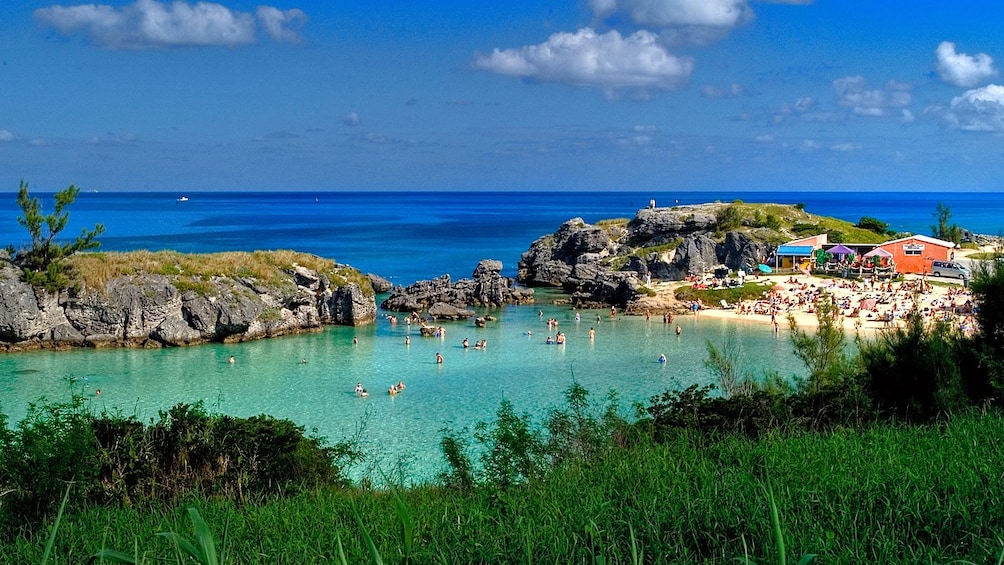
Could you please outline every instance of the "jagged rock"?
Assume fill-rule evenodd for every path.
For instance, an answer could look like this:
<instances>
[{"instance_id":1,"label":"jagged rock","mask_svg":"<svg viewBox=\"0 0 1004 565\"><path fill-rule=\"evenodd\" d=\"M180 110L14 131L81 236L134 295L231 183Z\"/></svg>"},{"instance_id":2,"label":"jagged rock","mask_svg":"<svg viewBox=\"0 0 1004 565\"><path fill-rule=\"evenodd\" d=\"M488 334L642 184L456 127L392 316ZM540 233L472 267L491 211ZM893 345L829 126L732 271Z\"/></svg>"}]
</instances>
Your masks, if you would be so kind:
<instances>
[{"instance_id":1,"label":"jagged rock","mask_svg":"<svg viewBox=\"0 0 1004 565\"><path fill-rule=\"evenodd\" d=\"M451 304L437 302L429 308L428 312L435 320L458 320L470 318L475 315L475 311L457 307Z\"/></svg>"},{"instance_id":2,"label":"jagged rock","mask_svg":"<svg viewBox=\"0 0 1004 565\"><path fill-rule=\"evenodd\" d=\"M374 321L376 317L376 306L372 297L366 295L357 284L353 283L335 290L327 301L330 314L331 323L356 326Z\"/></svg>"},{"instance_id":3,"label":"jagged rock","mask_svg":"<svg viewBox=\"0 0 1004 565\"><path fill-rule=\"evenodd\" d=\"M563 222L555 233L538 238L522 256L518 268L518 280L528 285L544 285L561 287L579 304L612 304L627 305L641 296L641 281L648 276L657 279L681 280L687 276L703 274L722 264L734 269L755 265L772 251L772 246L749 237L746 233L728 232L721 244L711 237L718 227L716 213L723 204L710 204L669 208L648 208L640 210L616 240L612 240L606 230L587 224L579 217ZM646 248L659 248L643 254L637 252Z\"/></svg>"},{"instance_id":4,"label":"jagged rock","mask_svg":"<svg viewBox=\"0 0 1004 565\"><path fill-rule=\"evenodd\" d=\"M633 220L628 224L629 238L649 241L648 245L659 245L687 235L715 230L717 218L702 206L680 206L671 208L647 208L639 210Z\"/></svg>"},{"instance_id":5,"label":"jagged rock","mask_svg":"<svg viewBox=\"0 0 1004 565\"><path fill-rule=\"evenodd\" d=\"M448 274L431 280L419 281L405 288L399 287L395 288L389 297L380 304L382 308L393 311L416 312L431 308L436 304L447 304L459 309L465 309L469 306L498 307L508 304L533 303L533 290L516 287L513 279L501 276L502 262L493 260L483 260L476 266L472 279L462 279L452 284Z\"/></svg>"},{"instance_id":6,"label":"jagged rock","mask_svg":"<svg viewBox=\"0 0 1004 565\"><path fill-rule=\"evenodd\" d=\"M181 293L168 275L143 274L115 277L99 288L82 288L73 295L49 293L21 282L19 271L6 261L0 261L0 348L10 350L44 347L84 346L101 347L111 345L149 347L198 344L211 341L224 342L242 341L315 329L326 323L358 325L374 321L376 316L375 300L355 283L333 288L326 275L300 267L291 269L286 280L271 283L246 277L239 278L213 277L197 292L190 290Z\"/></svg>"},{"instance_id":7,"label":"jagged rock","mask_svg":"<svg viewBox=\"0 0 1004 565\"><path fill-rule=\"evenodd\" d=\"M367 274L367 276L375 293L383 293L391 291L394 285L387 279L374 274Z\"/></svg>"}]
</instances>

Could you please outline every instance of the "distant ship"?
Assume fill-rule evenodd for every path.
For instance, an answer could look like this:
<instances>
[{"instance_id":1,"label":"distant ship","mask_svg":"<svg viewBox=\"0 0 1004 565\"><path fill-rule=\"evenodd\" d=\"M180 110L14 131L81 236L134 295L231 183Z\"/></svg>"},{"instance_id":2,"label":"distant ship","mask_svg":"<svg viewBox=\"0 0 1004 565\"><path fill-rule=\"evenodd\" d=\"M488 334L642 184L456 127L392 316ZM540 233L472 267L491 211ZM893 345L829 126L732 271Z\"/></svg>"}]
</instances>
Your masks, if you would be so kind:
<instances>
[{"instance_id":1,"label":"distant ship","mask_svg":"<svg viewBox=\"0 0 1004 565\"><path fill-rule=\"evenodd\" d=\"M179 202L186 202L190 199L186 196L183 196L179 198L176 200Z\"/></svg>"}]
</instances>

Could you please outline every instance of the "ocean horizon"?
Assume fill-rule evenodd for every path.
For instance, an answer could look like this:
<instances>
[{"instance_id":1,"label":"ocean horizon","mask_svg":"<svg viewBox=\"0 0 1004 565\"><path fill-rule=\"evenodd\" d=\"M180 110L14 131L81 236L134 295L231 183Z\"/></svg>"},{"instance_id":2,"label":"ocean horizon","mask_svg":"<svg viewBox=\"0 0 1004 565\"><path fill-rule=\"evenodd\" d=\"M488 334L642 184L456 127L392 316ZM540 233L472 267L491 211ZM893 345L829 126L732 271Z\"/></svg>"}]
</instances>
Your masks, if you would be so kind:
<instances>
[{"instance_id":1,"label":"ocean horizon","mask_svg":"<svg viewBox=\"0 0 1004 565\"><path fill-rule=\"evenodd\" d=\"M518 411L538 415L563 402L563 391L574 382L585 386L596 400L615 390L625 411L664 392L714 382L704 364L708 344L739 343L745 373L754 378L801 378L806 374L785 332L776 335L767 325L681 316L679 337L662 319L621 316L612 321L605 311L580 310L581 323L552 290L538 289L538 304L486 310L499 320L483 329L468 321L446 323L446 339L424 338L405 323L390 324L379 310L376 323L358 327L331 326L319 332L238 344L212 344L182 348L45 351L0 355L0 408L16 423L38 399L65 400L72 391L83 393L94 410L136 415L145 420L176 404L201 402L211 410L240 417L265 413L289 419L332 440L356 437L369 457L364 467L353 471L355 478L401 468L416 481L432 478L443 463L438 448L443 428L468 429L479 420L492 420L501 400L510 400ZM285 249L314 253L403 284L449 274L455 279L470 276L480 259L500 259L505 275L514 276L519 258L537 238L553 233L562 223L577 216L590 223L609 218L630 218L654 198L658 206L724 201L802 203L809 212L857 222L864 215L887 222L893 230L927 234L938 202L950 206L954 223L978 233L999 233L1004 222L1004 195L985 193L908 193L646 192L621 192L292 192L82 193L71 206L68 236L102 222L101 250L171 249L182 252ZM19 245L26 241L14 196L0 199L0 242ZM569 341L563 346L546 345L546 318L557 318ZM400 379L408 384L406 392L391 398L382 392ZM462 339L489 341L487 350L464 350ZM358 381L375 393L359 400L352 392ZM39 193L46 214L52 201ZM596 341L587 338L589 327L596 328ZM443 366L435 362L436 352L446 357Z\"/></svg>"}]
</instances>

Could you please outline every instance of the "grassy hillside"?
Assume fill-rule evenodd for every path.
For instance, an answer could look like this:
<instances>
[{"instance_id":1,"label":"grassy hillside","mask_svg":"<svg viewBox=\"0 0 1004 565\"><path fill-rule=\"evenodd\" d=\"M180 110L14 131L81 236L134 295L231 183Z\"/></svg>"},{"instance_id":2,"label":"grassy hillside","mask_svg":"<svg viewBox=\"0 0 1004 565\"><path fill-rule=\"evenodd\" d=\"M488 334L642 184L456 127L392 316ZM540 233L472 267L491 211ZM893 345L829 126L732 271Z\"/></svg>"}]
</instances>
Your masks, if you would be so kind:
<instances>
[{"instance_id":1,"label":"grassy hillside","mask_svg":"<svg viewBox=\"0 0 1004 565\"><path fill-rule=\"evenodd\" d=\"M243 252L227 252L207 254L186 254L173 251L142 251L85 253L72 256L68 261L74 280L89 288L102 288L111 278L148 273L170 276L179 288L194 288L214 277L247 278L253 279L261 284L280 287L293 286L290 274L297 265L327 275L334 285L341 286L355 282L366 292L372 293L372 287L368 279L354 268L337 265L334 261L309 254L286 250Z\"/></svg>"},{"instance_id":2,"label":"grassy hillside","mask_svg":"<svg viewBox=\"0 0 1004 565\"><path fill-rule=\"evenodd\" d=\"M777 544L782 538L790 564L807 554L818 554L821 563L997 563L1004 523L997 497L1004 491L1004 477L995 464L1004 457L1004 419L998 414L973 414L937 426L886 426L827 434L772 435L757 441L732 436L713 441L684 434L662 444L638 443L616 450L592 464L569 463L542 480L507 488L453 489L433 486L388 491L326 490L251 506L193 500L208 524L228 563L339 563L342 550L347 563L719 563L733 562L782 563ZM176 563L172 541L153 534L170 530L189 540L197 539L185 509L95 509L62 522L51 563L81 563L104 547L142 555L149 564L159 557ZM0 547L0 562L38 564L45 541L43 533ZM778 518L776 527L770 516L775 508Z\"/></svg>"}]
</instances>

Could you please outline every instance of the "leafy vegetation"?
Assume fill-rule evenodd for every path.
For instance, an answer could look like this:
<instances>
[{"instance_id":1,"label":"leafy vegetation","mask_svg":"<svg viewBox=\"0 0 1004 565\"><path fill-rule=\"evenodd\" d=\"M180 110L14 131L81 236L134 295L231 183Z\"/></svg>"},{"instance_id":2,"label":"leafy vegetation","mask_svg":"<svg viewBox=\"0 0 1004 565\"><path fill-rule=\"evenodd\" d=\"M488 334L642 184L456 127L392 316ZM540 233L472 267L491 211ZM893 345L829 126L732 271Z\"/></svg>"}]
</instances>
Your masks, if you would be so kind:
<instances>
[{"instance_id":1,"label":"leafy vegetation","mask_svg":"<svg viewBox=\"0 0 1004 565\"><path fill-rule=\"evenodd\" d=\"M95 504L145 508L178 501L196 494L207 498L222 497L244 503L284 496L325 485L341 486L347 483L340 469L360 456L348 441L330 447L320 438L305 435L304 429L288 421L265 416L246 418L210 415L199 405L177 405L146 425L133 417L90 413L80 395L73 395L70 402L31 404L27 417L13 429L0 426L0 492L5 493L0 506L0 534L36 527L51 514L69 482L74 483L73 511Z\"/></svg>"},{"instance_id":2,"label":"leafy vegetation","mask_svg":"<svg viewBox=\"0 0 1004 565\"><path fill-rule=\"evenodd\" d=\"M939 202L933 215L935 219L936 223L931 226L932 235L937 238L959 244L962 239L962 229L956 224L950 223L951 215L950 207Z\"/></svg>"},{"instance_id":3,"label":"leafy vegetation","mask_svg":"<svg viewBox=\"0 0 1004 565\"><path fill-rule=\"evenodd\" d=\"M211 279L225 277L255 280L261 284L279 287L292 287L294 283L289 275L299 266L328 277L334 286L342 286L352 283L358 284L364 292L373 295L372 286L367 277L357 270L311 254L286 250L197 254L186 254L173 251L143 251L103 253L84 253L74 256L69 262L80 282L89 288L101 288L112 278L143 273L155 273L171 277L172 284L181 291L192 290L200 294L209 294L212 290Z\"/></svg>"},{"instance_id":4,"label":"leafy vegetation","mask_svg":"<svg viewBox=\"0 0 1004 565\"><path fill-rule=\"evenodd\" d=\"M65 209L74 202L80 190L72 185L54 195L55 203L53 212L46 215L42 213L40 199L29 195L27 182L21 181L17 199L17 203L23 214L17 218L18 223L28 231L31 241L28 247L17 250L12 244L8 248L8 254L15 265L22 269L24 280L33 286L44 288L52 293L70 286L70 280L67 273L66 259L78 252L96 248L100 245L96 238L105 231L103 225L98 224L91 230L84 228L73 241L61 244L57 238L66 227L69 220L69 212Z\"/></svg>"}]
</instances>

